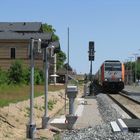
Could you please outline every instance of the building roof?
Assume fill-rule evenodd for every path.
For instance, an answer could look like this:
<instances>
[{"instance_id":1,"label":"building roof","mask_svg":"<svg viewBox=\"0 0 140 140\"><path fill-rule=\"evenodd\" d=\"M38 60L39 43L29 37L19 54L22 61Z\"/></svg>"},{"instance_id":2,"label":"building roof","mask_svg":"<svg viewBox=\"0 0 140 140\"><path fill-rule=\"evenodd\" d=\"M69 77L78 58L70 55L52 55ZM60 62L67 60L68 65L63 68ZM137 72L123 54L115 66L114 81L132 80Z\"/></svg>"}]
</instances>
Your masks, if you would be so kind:
<instances>
[{"instance_id":1,"label":"building roof","mask_svg":"<svg viewBox=\"0 0 140 140\"><path fill-rule=\"evenodd\" d=\"M43 40L50 40L52 35L52 33L24 33L10 32L0 32L0 40L28 40L32 38L36 39L40 39L39 38Z\"/></svg>"},{"instance_id":2,"label":"building roof","mask_svg":"<svg viewBox=\"0 0 140 140\"><path fill-rule=\"evenodd\" d=\"M22 32L37 32L41 31L41 29L42 23L40 22L0 22L0 32L6 32L4 31L8 32L7 31Z\"/></svg>"}]
</instances>

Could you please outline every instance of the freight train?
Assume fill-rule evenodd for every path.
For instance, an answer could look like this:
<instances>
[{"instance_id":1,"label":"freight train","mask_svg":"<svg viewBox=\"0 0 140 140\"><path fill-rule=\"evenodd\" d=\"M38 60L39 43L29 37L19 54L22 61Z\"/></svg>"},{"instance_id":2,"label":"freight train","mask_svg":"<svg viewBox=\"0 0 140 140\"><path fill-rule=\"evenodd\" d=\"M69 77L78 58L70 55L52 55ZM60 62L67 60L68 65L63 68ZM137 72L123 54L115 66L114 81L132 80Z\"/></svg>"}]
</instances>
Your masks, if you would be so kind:
<instances>
[{"instance_id":1,"label":"freight train","mask_svg":"<svg viewBox=\"0 0 140 140\"><path fill-rule=\"evenodd\" d=\"M98 83L103 89L105 91L117 92L121 91L124 87L124 64L117 60L106 60L101 66L99 70L97 72L94 77L94 82Z\"/></svg>"}]
</instances>

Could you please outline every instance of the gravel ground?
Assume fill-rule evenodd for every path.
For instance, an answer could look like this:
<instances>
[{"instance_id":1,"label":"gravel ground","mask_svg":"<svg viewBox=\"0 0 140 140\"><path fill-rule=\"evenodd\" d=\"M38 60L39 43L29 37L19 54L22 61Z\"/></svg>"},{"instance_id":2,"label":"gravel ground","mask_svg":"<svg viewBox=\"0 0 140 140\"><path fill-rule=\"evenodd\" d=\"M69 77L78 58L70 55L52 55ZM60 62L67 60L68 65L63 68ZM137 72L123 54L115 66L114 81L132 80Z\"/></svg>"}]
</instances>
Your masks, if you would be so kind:
<instances>
[{"instance_id":1,"label":"gravel ground","mask_svg":"<svg viewBox=\"0 0 140 140\"><path fill-rule=\"evenodd\" d=\"M103 120L104 121L102 125L95 126L94 128L87 128L76 130L69 131L65 131L62 135L62 140L140 140L140 133L132 133L120 132L116 133L112 132L111 126L110 125L110 121L113 121L117 119L117 118L121 118L121 115L113 108L112 108L110 104L109 105L110 99L104 94L99 94L98 96L97 94L97 99L99 107L99 110L102 116Z\"/></svg>"}]
</instances>

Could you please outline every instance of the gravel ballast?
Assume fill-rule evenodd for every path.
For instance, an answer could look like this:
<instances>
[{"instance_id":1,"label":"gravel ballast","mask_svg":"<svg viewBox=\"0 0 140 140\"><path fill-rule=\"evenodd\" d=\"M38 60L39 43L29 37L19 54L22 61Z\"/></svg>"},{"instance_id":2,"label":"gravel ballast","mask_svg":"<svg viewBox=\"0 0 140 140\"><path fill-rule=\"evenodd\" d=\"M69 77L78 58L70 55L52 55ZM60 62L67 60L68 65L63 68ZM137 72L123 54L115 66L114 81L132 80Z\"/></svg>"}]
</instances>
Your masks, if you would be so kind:
<instances>
[{"instance_id":1,"label":"gravel ballast","mask_svg":"<svg viewBox=\"0 0 140 140\"><path fill-rule=\"evenodd\" d=\"M99 110L102 116L103 121L102 125L98 125L94 127L81 129L78 130L66 131L62 134L62 139L65 140L140 140L140 133L134 133L128 132L130 133L124 132L120 132L114 133L112 130L110 123L110 121L115 121L119 118L122 118L121 114L115 110L115 109L111 107L110 100L107 96L108 95L103 94L99 94L98 96L97 94L97 99Z\"/></svg>"}]
</instances>

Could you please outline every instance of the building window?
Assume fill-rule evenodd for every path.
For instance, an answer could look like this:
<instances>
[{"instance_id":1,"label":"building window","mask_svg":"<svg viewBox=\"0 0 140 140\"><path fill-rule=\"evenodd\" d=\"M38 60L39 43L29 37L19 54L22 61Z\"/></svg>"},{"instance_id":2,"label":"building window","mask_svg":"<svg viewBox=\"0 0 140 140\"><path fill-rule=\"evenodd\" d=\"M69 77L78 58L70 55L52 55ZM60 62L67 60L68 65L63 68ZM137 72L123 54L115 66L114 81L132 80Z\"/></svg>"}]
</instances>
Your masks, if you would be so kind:
<instances>
[{"instance_id":1,"label":"building window","mask_svg":"<svg viewBox=\"0 0 140 140\"><path fill-rule=\"evenodd\" d=\"M11 59L15 59L15 48L11 48Z\"/></svg>"}]
</instances>

